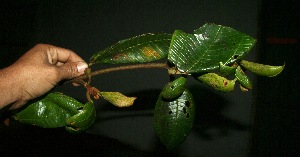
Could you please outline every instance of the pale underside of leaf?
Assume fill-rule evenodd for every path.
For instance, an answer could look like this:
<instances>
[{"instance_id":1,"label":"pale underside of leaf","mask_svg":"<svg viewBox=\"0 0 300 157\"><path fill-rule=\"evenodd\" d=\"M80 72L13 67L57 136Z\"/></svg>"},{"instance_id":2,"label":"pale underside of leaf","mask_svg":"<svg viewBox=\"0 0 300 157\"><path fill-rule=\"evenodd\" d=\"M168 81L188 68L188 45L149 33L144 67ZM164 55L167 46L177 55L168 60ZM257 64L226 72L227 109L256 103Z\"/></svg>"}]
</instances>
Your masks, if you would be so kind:
<instances>
[{"instance_id":1,"label":"pale underside of leaf","mask_svg":"<svg viewBox=\"0 0 300 157\"><path fill-rule=\"evenodd\" d=\"M100 92L100 94L104 99L108 101L114 105L118 107L127 107L132 106L136 98L137 97L128 97L118 92Z\"/></svg>"}]
</instances>

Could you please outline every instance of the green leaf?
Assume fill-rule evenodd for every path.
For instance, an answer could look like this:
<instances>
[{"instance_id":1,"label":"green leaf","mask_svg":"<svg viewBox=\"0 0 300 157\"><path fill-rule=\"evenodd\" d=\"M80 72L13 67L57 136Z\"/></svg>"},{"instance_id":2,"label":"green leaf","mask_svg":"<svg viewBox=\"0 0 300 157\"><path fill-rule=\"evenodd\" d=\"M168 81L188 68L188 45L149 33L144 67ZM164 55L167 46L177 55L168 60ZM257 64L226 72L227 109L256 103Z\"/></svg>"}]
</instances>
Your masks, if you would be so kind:
<instances>
[{"instance_id":1,"label":"green leaf","mask_svg":"<svg viewBox=\"0 0 300 157\"><path fill-rule=\"evenodd\" d=\"M192 128L194 122L195 116L195 104L192 95L186 88L182 95L176 99L170 100L164 99L161 93L157 101L154 112L154 128L157 134L164 145L169 149L173 149L179 146L186 138L189 134Z\"/></svg>"},{"instance_id":2,"label":"green leaf","mask_svg":"<svg viewBox=\"0 0 300 157\"><path fill-rule=\"evenodd\" d=\"M280 66L275 66L267 65L251 62L244 60L243 59L240 63L244 68L258 75L270 77L273 77L281 73L283 70L285 66L286 65Z\"/></svg>"},{"instance_id":3,"label":"green leaf","mask_svg":"<svg viewBox=\"0 0 300 157\"><path fill-rule=\"evenodd\" d=\"M235 64L231 66L228 66L224 65L221 61L220 63L220 69L219 70L221 75L225 77L230 76L234 74L235 74L235 73L237 66L236 64Z\"/></svg>"},{"instance_id":4,"label":"green leaf","mask_svg":"<svg viewBox=\"0 0 300 157\"><path fill-rule=\"evenodd\" d=\"M87 129L93 124L96 117L96 111L93 102L89 102L85 104L81 110L79 110L79 113L67 119L66 124L67 122L66 129L66 130L72 133L79 133L86 130Z\"/></svg>"},{"instance_id":5,"label":"green leaf","mask_svg":"<svg viewBox=\"0 0 300 157\"><path fill-rule=\"evenodd\" d=\"M184 77L180 77L175 80L171 82L170 82L163 88L161 93L162 93L163 98L170 99L176 98L177 97L181 95L184 91L186 89L185 84L186 86L187 79Z\"/></svg>"},{"instance_id":6,"label":"green leaf","mask_svg":"<svg viewBox=\"0 0 300 157\"><path fill-rule=\"evenodd\" d=\"M135 101L136 97L128 97L118 92L100 92L100 94L104 99L108 101L114 105L118 107L128 107L132 105L133 105L134 101Z\"/></svg>"},{"instance_id":7,"label":"green leaf","mask_svg":"<svg viewBox=\"0 0 300 157\"><path fill-rule=\"evenodd\" d=\"M119 63L140 63L149 62L161 59L167 57L170 43L171 39L171 34L162 33L154 34L145 34L131 38L120 41L119 42L96 53L91 57L90 61L90 65L101 63L108 63L112 64Z\"/></svg>"},{"instance_id":8,"label":"green leaf","mask_svg":"<svg viewBox=\"0 0 300 157\"><path fill-rule=\"evenodd\" d=\"M197 77L199 81L200 81L205 84L212 87L216 90L222 92L230 92L234 90L235 82L237 80L229 80L225 78L214 73L206 73L208 74L204 74Z\"/></svg>"},{"instance_id":9,"label":"green leaf","mask_svg":"<svg viewBox=\"0 0 300 157\"><path fill-rule=\"evenodd\" d=\"M79 113L79 109L83 107L83 104L80 103L74 99L68 96L64 95L60 93L50 93L44 98L36 102L31 104L26 108L15 115L16 119L23 123L30 124L46 128L51 128L62 127L66 125L66 119L67 119L76 114Z\"/></svg>"},{"instance_id":10,"label":"green leaf","mask_svg":"<svg viewBox=\"0 0 300 157\"><path fill-rule=\"evenodd\" d=\"M251 81L241 68L239 65L236 70L235 76L240 84L241 84L241 86L247 89L252 89L252 83ZM241 87L242 91L246 91L246 90L242 88Z\"/></svg>"},{"instance_id":11,"label":"green leaf","mask_svg":"<svg viewBox=\"0 0 300 157\"><path fill-rule=\"evenodd\" d=\"M179 30L176 30L172 37L169 51L168 60L174 64L175 64L179 71L183 72L192 73L198 73L211 71L219 68L219 63L223 62L225 66L234 62L238 59L242 59L253 46L255 42L255 39L243 33L237 31L231 28L219 25L211 24L206 24L193 32L196 34L188 34L183 32Z\"/></svg>"}]
</instances>

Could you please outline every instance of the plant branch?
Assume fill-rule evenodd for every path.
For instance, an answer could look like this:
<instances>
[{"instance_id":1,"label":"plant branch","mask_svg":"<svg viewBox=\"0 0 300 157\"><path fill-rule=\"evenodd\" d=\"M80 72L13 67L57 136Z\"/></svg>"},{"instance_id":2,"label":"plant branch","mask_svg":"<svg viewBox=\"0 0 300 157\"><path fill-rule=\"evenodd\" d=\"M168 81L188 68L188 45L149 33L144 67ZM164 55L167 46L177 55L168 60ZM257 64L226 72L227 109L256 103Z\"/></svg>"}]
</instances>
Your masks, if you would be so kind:
<instances>
[{"instance_id":1,"label":"plant branch","mask_svg":"<svg viewBox=\"0 0 300 157\"><path fill-rule=\"evenodd\" d=\"M76 85L82 84L80 85L82 85L87 89L86 96L89 102L91 99L90 95L93 95L96 100L97 98L98 100L100 91L97 88L93 87L90 86L91 77L94 76L112 72L119 71L127 70L140 69L159 68L168 69L169 71L169 67L167 63L148 63L144 64L140 64L128 65L103 69L96 71L92 72L91 73L90 68L85 71L85 75L80 76L70 80L64 83L66 83L71 82ZM89 79L88 80L86 83L85 79Z\"/></svg>"},{"instance_id":2,"label":"plant branch","mask_svg":"<svg viewBox=\"0 0 300 157\"><path fill-rule=\"evenodd\" d=\"M168 67L167 63L148 63L146 64L140 64L128 65L116 67L106 68L108 69L103 69L95 71L90 74L91 77L94 76L103 74L113 72L126 70L141 69L159 68L165 69L169 69L169 65ZM72 82L77 82L77 80L82 80L87 78L86 74L75 78L69 81Z\"/></svg>"}]
</instances>

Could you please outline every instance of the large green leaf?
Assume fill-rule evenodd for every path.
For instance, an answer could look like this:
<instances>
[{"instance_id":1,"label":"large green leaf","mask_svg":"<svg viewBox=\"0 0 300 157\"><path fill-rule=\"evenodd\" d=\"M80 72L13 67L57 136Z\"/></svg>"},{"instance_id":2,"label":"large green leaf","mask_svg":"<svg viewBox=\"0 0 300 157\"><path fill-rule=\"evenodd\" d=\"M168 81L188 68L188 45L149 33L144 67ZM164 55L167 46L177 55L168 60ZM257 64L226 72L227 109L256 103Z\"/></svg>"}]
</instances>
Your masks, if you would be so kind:
<instances>
[{"instance_id":1,"label":"large green leaf","mask_svg":"<svg viewBox=\"0 0 300 157\"><path fill-rule=\"evenodd\" d=\"M164 145L169 149L173 149L179 146L186 138L189 134L192 128L195 116L195 104L191 93L186 89L185 90L180 97L170 100L163 98L162 94L160 94L155 107L154 114L154 128L157 134Z\"/></svg>"},{"instance_id":2,"label":"large green leaf","mask_svg":"<svg viewBox=\"0 0 300 157\"><path fill-rule=\"evenodd\" d=\"M167 57L170 43L172 35L164 33L160 33L156 34L145 34L131 38L120 41L119 42L96 53L91 57L90 61L90 65L101 63L108 63L112 64L119 63L140 63L149 62L161 59Z\"/></svg>"},{"instance_id":3,"label":"large green leaf","mask_svg":"<svg viewBox=\"0 0 300 157\"><path fill-rule=\"evenodd\" d=\"M84 105L71 97L64 95L60 93L50 93L44 98L36 102L31 104L26 108L15 115L15 118L21 122L38 126L46 128L51 128L62 127L66 125L66 120L74 115L79 114L80 110Z\"/></svg>"},{"instance_id":4,"label":"large green leaf","mask_svg":"<svg viewBox=\"0 0 300 157\"><path fill-rule=\"evenodd\" d=\"M247 35L237 31L231 28L219 25L211 24L206 24L193 32L196 34L188 34L183 32L179 30L176 30L172 38L169 51L168 60L175 64L179 71L183 72L192 73L207 72L219 68L219 63L221 62L227 65L234 62L238 59L243 58L247 53L253 46L255 42L255 39Z\"/></svg>"}]
</instances>

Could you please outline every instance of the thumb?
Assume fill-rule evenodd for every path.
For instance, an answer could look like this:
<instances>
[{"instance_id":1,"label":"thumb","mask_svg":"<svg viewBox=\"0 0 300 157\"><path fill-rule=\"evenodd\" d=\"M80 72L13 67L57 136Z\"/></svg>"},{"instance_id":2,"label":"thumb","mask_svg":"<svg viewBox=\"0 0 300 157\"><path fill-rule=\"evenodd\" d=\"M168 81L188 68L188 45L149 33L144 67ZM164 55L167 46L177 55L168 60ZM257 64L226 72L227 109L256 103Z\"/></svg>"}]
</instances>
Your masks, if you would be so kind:
<instances>
[{"instance_id":1,"label":"thumb","mask_svg":"<svg viewBox=\"0 0 300 157\"><path fill-rule=\"evenodd\" d=\"M73 78L81 75L84 74L85 69L88 67L87 63L83 62L68 62L58 67L60 78L61 80L66 79L71 79Z\"/></svg>"}]
</instances>

